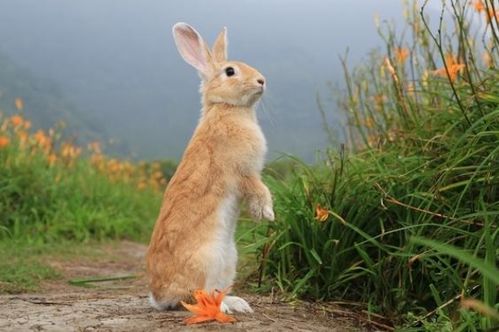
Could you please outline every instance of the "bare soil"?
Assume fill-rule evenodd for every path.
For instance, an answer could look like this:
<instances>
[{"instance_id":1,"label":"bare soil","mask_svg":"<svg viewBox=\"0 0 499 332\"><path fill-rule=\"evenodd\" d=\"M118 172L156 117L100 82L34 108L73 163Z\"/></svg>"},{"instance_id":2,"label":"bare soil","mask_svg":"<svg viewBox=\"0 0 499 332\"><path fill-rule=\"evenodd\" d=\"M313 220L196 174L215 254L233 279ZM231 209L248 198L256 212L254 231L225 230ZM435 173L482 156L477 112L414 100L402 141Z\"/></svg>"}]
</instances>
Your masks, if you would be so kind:
<instances>
[{"instance_id":1,"label":"bare soil","mask_svg":"<svg viewBox=\"0 0 499 332\"><path fill-rule=\"evenodd\" d=\"M37 294L0 295L0 331L189 331L193 330L210 331L339 331L358 331L373 330L361 326L361 322L355 319L356 316L336 305L327 303L313 304L303 302L291 304L280 301L273 296L262 296L235 292L247 300L255 311L253 314L235 314L237 322L232 324L211 323L192 326L186 326L183 320L191 314L183 310L159 312L150 307L147 300L147 290L143 267L145 246L129 242L122 242L117 245L103 246L96 255L74 259L59 259L53 256L49 263L62 272L63 277L58 280L44 283ZM133 279L92 283L92 288L68 284L69 280L99 276L131 276L138 276Z\"/></svg>"}]
</instances>

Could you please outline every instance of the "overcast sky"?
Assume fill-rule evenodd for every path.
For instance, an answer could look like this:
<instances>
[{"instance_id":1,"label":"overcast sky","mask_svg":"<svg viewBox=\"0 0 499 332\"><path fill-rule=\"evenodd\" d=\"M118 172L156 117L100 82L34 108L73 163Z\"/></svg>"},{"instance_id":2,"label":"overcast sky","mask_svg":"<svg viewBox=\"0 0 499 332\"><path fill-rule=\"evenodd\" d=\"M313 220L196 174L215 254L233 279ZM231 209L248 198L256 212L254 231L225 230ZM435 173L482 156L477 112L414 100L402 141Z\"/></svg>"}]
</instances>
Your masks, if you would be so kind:
<instances>
[{"instance_id":1,"label":"overcast sky","mask_svg":"<svg viewBox=\"0 0 499 332\"><path fill-rule=\"evenodd\" d=\"M316 149L326 146L325 136L321 132L320 118L315 102L317 92L326 90L326 82L340 83L342 78L338 57L349 47L351 63L361 63L371 49L381 45L373 23L375 15L400 25L402 21L402 2L398 0L209 0L166 1L162 0L92 0L78 1L56 0L0 0L0 52L7 55L19 65L38 76L55 82L66 97L109 129L109 135L128 142L136 156L148 158L173 157L178 158L194 128L199 111L198 78L194 70L182 61L175 48L171 35L171 26L178 21L190 22L210 44L222 27L227 25L229 33L229 56L234 59L242 59L257 68L266 76L269 86L264 112L260 117L263 128L269 138L269 148L275 155L280 152L291 152L310 159ZM332 126L340 125L334 113L334 103L330 102ZM130 140L129 135L140 136L140 140Z\"/></svg>"}]
</instances>

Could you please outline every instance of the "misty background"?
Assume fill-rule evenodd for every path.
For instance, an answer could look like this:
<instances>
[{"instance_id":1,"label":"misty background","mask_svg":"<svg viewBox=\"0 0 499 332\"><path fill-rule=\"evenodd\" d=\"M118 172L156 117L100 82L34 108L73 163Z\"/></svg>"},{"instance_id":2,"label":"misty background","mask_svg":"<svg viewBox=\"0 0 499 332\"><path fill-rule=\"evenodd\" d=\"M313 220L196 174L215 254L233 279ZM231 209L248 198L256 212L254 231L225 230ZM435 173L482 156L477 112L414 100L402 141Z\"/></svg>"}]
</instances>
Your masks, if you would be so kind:
<instances>
[{"instance_id":1,"label":"misty background","mask_svg":"<svg viewBox=\"0 0 499 332\"><path fill-rule=\"evenodd\" d=\"M399 24L403 20L401 0L338 0L332 1L306 0L211 0L162 1L158 0L96 0L76 1L54 0L0 0L0 112L13 113L13 99L20 96L25 102L24 113L39 127L49 127L61 119L68 123L67 131L76 138L103 140L109 153L139 159L179 159L197 123L200 108L199 79L195 70L183 62L174 45L170 29L175 22L184 21L194 26L210 45L224 25L228 27L229 59L245 61L266 75L268 90L257 113L268 142L271 160L281 153L290 153L311 161L317 151L328 144L316 100L318 93L325 106L329 124L342 140L342 117L336 106L330 85L340 88L343 76L339 58L349 47L349 61L352 65L362 63L371 49L382 45L374 24L374 15Z\"/></svg>"}]
</instances>

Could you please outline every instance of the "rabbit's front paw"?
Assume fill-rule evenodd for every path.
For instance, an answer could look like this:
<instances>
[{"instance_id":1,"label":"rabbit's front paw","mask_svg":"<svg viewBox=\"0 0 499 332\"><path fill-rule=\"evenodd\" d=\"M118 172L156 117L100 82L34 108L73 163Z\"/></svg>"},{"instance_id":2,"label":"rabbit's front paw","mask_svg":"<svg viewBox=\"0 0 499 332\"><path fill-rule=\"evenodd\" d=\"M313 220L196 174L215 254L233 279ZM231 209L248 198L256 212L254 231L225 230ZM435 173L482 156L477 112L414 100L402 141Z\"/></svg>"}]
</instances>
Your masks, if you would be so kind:
<instances>
[{"instance_id":1,"label":"rabbit's front paw","mask_svg":"<svg viewBox=\"0 0 499 332\"><path fill-rule=\"evenodd\" d=\"M265 205L262 212L264 218L270 221L274 221L275 217L272 205Z\"/></svg>"},{"instance_id":2,"label":"rabbit's front paw","mask_svg":"<svg viewBox=\"0 0 499 332\"><path fill-rule=\"evenodd\" d=\"M274 218L274 213L273 209L272 204L264 204L260 201L256 200L251 202L250 201L249 207L250 213L253 218L257 220L261 220L263 218L273 222Z\"/></svg>"},{"instance_id":3,"label":"rabbit's front paw","mask_svg":"<svg viewBox=\"0 0 499 332\"><path fill-rule=\"evenodd\" d=\"M222 302L220 308L222 312L230 314L234 312L247 313L251 313L254 311L253 310L247 302L243 299L239 297L235 296L225 296L225 297Z\"/></svg>"}]
</instances>

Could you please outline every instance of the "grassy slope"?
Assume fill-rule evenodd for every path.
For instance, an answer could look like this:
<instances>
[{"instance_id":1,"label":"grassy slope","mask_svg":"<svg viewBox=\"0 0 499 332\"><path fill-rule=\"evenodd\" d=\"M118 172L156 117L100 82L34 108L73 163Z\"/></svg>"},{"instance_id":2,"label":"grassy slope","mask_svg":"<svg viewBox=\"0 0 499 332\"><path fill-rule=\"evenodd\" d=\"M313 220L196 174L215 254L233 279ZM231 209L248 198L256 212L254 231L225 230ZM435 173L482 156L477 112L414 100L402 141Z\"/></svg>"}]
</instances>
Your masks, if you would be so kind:
<instances>
[{"instance_id":1,"label":"grassy slope","mask_svg":"<svg viewBox=\"0 0 499 332\"><path fill-rule=\"evenodd\" d=\"M57 277L58 272L46 265L47 255L72 253L76 256L86 252L86 244L111 239L128 239L138 241L147 241L162 200L159 182L163 181L159 166L146 171L144 167L138 167L108 159L99 154L94 154L92 159L80 156L75 152L78 148L58 140L56 134L51 136L32 134L24 127L24 120L17 120L22 123L16 126L14 118L0 119L0 138L4 142L0 149L0 254L3 258L0 264L0 292L16 292L35 289L40 280Z\"/></svg>"},{"instance_id":2,"label":"grassy slope","mask_svg":"<svg viewBox=\"0 0 499 332\"><path fill-rule=\"evenodd\" d=\"M2 161L0 184L0 216L3 228L3 238L22 239L26 241L37 241L52 242L61 239L81 241L110 238L126 238L138 240L144 240L153 222L159 206L160 196L156 191L139 191L133 186L126 183L113 182L91 168L87 161L82 161L70 169L59 167L49 167L39 160L37 165L20 161L7 162L0 154Z\"/></svg>"},{"instance_id":3,"label":"grassy slope","mask_svg":"<svg viewBox=\"0 0 499 332\"><path fill-rule=\"evenodd\" d=\"M294 171L285 179L268 178L276 201L277 222L271 227L269 240L260 248L265 266L266 280L292 296L310 299L339 299L359 302L370 312L384 315L403 329L442 331L487 329L498 323L490 315L482 317L475 312L461 309L459 303L460 297L478 299L483 307L498 308L497 284L491 276L498 275L499 220L499 72L490 62L487 68L476 61L486 49L462 43L461 57L451 57L452 45L439 44L438 35L434 40L415 7L415 12L408 14L409 29L413 34L413 41L399 40L392 30L385 35L388 55L376 56L362 68L346 73L348 92L342 103L352 126L351 137L361 142L364 147L353 152L330 151L321 165L294 167ZM456 32L442 39L452 40L458 36L472 36L471 29L462 20L484 19L469 10L464 14L457 9L450 12L449 22L456 22ZM452 77L443 67L435 68L445 54L446 64L458 74ZM325 221L318 220L321 214L328 216ZM404 57L400 49L405 46ZM429 243L421 238L433 239ZM484 313L476 305L475 310Z\"/></svg>"},{"instance_id":4,"label":"grassy slope","mask_svg":"<svg viewBox=\"0 0 499 332\"><path fill-rule=\"evenodd\" d=\"M40 262L40 250L35 247L26 247L26 244L19 244L12 241L2 241L0 244L0 254L3 258L0 262L0 293L20 293L22 292L36 290L41 280L57 278L59 275L57 271L43 262ZM43 248L44 253L47 250Z\"/></svg>"}]
</instances>

